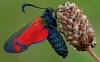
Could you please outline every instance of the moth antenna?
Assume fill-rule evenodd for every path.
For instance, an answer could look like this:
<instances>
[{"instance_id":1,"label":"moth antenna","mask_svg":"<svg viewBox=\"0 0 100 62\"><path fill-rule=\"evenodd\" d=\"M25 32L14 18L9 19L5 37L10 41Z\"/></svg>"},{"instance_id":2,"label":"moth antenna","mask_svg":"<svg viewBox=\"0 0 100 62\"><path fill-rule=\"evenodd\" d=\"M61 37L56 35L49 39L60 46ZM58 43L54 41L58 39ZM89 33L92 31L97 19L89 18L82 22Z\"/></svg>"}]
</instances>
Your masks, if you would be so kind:
<instances>
[{"instance_id":1,"label":"moth antenna","mask_svg":"<svg viewBox=\"0 0 100 62\"><path fill-rule=\"evenodd\" d=\"M24 13L25 13L24 7L25 8L26 6L30 6L40 9L45 9L47 8L43 8L30 4L27 3L23 4L21 8Z\"/></svg>"}]
</instances>

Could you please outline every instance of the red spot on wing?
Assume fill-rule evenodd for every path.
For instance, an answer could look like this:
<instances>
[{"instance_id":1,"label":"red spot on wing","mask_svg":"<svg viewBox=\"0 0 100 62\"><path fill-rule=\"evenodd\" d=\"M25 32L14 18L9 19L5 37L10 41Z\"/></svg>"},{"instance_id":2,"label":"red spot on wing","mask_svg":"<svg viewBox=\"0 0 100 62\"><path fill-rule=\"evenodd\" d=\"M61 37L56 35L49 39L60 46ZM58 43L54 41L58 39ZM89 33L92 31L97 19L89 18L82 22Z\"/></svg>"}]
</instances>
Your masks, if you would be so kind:
<instances>
[{"instance_id":1,"label":"red spot on wing","mask_svg":"<svg viewBox=\"0 0 100 62\"><path fill-rule=\"evenodd\" d=\"M44 26L41 22L40 24L41 18L36 18L38 19L35 19L29 27L22 33L18 39L18 43L25 45L28 45L34 43L40 42L47 38L48 34L48 29L44 27Z\"/></svg>"},{"instance_id":2,"label":"red spot on wing","mask_svg":"<svg viewBox=\"0 0 100 62\"><path fill-rule=\"evenodd\" d=\"M32 24L36 24L40 22L41 22L41 18L39 17L34 20L32 20L34 21L30 23Z\"/></svg>"},{"instance_id":3,"label":"red spot on wing","mask_svg":"<svg viewBox=\"0 0 100 62\"><path fill-rule=\"evenodd\" d=\"M21 48L21 46L20 45L16 43L16 41L18 38L19 37L15 37L13 45L14 46L14 50L17 52L20 52Z\"/></svg>"}]
</instances>

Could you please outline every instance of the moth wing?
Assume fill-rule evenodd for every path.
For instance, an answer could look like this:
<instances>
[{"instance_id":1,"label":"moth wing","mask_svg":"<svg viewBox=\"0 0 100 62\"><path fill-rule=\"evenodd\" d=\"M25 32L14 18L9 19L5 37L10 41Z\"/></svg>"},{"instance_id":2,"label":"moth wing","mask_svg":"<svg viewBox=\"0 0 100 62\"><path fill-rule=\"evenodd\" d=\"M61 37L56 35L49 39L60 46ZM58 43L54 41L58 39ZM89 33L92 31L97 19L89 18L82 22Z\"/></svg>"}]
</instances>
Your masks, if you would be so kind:
<instances>
[{"instance_id":1,"label":"moth wing","mask_svg":"<svg viewBox=\"0 0 100 62\"><path fill-rule=\"evenodd\" d=\"M48 29L44 27L44 26L41 22L40 24L41 18L39 17L33 21L25 26L25 27L21 29L14 34L9 38L7 40L4 44L3 49L4 47L5 52L10 53L20 53L28 49L29 45L33 44L34 43L38 43L44 40L44 38L45 40L48 35Z\"/></svg>"}]
</instances>

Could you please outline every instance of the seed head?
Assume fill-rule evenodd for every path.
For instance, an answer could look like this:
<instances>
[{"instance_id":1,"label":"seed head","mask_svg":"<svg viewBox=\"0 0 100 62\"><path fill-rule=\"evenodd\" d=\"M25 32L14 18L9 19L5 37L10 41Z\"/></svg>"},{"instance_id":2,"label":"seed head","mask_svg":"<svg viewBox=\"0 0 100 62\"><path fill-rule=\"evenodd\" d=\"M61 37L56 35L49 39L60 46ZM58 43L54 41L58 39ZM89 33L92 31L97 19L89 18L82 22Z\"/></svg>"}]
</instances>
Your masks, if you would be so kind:
<instances>
[{"instance_id":1,"label":"seed head","mask_svg":"<svg viewBox=\"0 0 100 62\"><path fill-rule=\"evenodd\" d=\"M57 13L57 15L59 26L59 28L61 31L65 36L68 42L75 48L79 51L85 51L86 44L87 45L91 45L92 48L96 46L97 42L96 44L95 37L95 33L91 26L91 25L87 16L83 14L83 10L82 9L78 9L78 7L75 3L71 3L67 2L63 5L59 5L59 7L58 5L59 9Z\"/></svg>"}]
</instances>

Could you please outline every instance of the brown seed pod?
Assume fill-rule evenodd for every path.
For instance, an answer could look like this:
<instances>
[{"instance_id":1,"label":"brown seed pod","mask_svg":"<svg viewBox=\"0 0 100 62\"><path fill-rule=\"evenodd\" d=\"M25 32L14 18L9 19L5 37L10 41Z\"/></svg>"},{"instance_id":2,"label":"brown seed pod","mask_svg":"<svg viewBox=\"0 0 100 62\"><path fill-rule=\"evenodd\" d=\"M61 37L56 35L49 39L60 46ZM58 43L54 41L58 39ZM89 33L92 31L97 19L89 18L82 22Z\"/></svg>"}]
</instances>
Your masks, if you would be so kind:
<instances>
[{"instance_id":1,"label":"brown seed pod","mask_svg":"<svg viewBox=\"0 0 100 62\"><path fill-rule=\"evenodd\" d=\"M92 41L96 41L93 39L95 38L95 34L93 29L92 29L91 25L88 20L88 17L85 15L83 15L83 10L82 9L78 9L77 5L75 5L75 3L70 4L69 2L66 2L65 5L60 5L59 8L60 11L65 11L63 12L58 12L57 14L58 20L59 18L58 22L61 26L62 24L63 29L61 28L60 28L63 32L63 34L67 33L67 38L69 41L69 42L73 41L72 44L74 47L75 48L78 50L84 50L85 46L89 44L92 46L93 43L94 47L96 45L95 42ZM77 45L75 44L76 43L77 43ZM80 48L82 49L79 49ZM75 43L74 42L75 41Z\"/></svg>"},{"instance_id":2,"label":"brown seed pod","mask_svg":"<svg viewBox=\"0 0 100 62\"><path fill-rule=\"evenodd\" d=\"M71 3L67 2L63 5L60 5L59 8L58 13L57 11L58 22L61 26L62 24L62 27L64 27L64 29L58 28L62 30L63 30L63 34L64 34L67 40L68 43L69 41L69 44L73 46L75 48L77 49L75 50L82 51L91 51L87 48L91 47L92 47L92 48L96 46L97 42L96 44L95 37L95 33L91 26L91 25L87 16L83 14L83 10L82 9L78 9L78 7L75 3Z\"/></svg>"}]
</instances>

